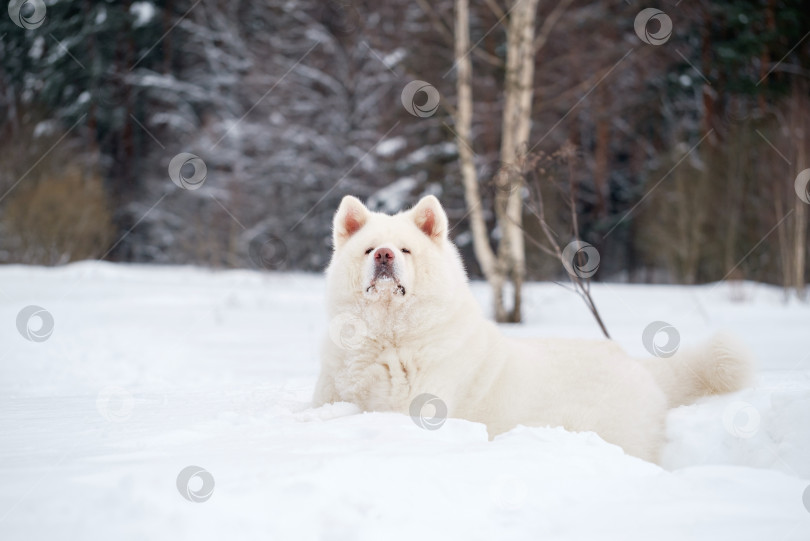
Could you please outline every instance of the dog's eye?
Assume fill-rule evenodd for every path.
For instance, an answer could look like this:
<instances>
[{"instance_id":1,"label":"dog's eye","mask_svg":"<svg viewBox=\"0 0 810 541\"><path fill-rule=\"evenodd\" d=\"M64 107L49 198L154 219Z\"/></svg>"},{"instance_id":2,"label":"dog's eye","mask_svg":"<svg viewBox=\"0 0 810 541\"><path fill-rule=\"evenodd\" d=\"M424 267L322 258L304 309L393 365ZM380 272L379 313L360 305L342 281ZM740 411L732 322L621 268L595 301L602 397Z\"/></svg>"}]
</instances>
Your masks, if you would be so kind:
<instances>
[{"instance_id":1,"label":"dog's eye","mask_svg":"<svg viewBox=\"0 0 810 541\"><path fill-rule=\"evenodd\" d=\"M365 252L366 255L370 254L374 249L373 247L368 249Z\"/></svg>"},{"instance_id":2,"label":"dog's eye","mask_svg":"<svg viewBox=\"0 0 810 541\"><path fill-rule=\"evenodd\" d=\"M402 253L409 254L411 253L409 249L403 248L401 249Z\"/></svg>"}]
</instances>

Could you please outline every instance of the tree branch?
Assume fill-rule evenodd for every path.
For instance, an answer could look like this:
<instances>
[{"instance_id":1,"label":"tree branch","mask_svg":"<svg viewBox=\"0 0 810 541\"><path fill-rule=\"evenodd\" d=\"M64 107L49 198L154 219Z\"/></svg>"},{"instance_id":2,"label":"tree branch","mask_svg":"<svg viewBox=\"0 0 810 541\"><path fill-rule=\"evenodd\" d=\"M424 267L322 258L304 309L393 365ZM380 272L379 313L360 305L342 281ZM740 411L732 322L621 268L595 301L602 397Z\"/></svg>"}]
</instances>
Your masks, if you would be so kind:
<instances>
[{"instance_id":1,"label":"tree branch","mask_svg":"<svg viewBox=\"0 0 810 541\"><path fill-rule=\"evenodd\" d=\"M535 53L539 52L545 45L556 24L573 1L574 0L561 0L544 21L534 42L534 49Z\"/></svg>"},{"instance_id":2,"label":"tree branch","mask_svg":"<svg viewBox=\"0 0 810 541\"><path fill-rule=\"evenodd\" d=\"M426 0L415 0L421 9L425 12L434 28L448 43L453 44L455 40L453 34L448 26L439 15ZM503 60L496 56L486 51L480 49L476 47L470 50L468 41L467 53L474 55L479 59L491 65L498 67L503 66Z\"/></svg>"}]
</instances>

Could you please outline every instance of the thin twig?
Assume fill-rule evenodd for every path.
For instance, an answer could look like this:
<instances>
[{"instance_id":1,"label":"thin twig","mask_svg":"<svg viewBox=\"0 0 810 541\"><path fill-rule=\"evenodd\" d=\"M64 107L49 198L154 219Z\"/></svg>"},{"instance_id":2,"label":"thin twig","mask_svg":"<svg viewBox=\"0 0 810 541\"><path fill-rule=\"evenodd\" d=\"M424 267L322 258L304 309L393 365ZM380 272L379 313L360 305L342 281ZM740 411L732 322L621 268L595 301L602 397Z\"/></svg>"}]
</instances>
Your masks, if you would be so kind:
<instances>
[{"instance_id":1,"label":"thin twig","mask_svg":"<svg viewBox=\"0 0 810 541\"><path fill-rule=\"evenodd\" d=\"M551 248L544 245L532 237L522 225L516 224L523 232L525 237L533 244L546 254L556 258L565 267L562 251L557 240L557 236L548 224L545 215L544 202L541 187L541 183L535 166L531 170L533 183L527 183L530 195L530 203L527 207L537 220ZM610 336L593 299L590 292L590 279L581 277L576 273L567 272L568 277L575 291L583 300L599 326L605 337L609 340ZM569 185L568 204L575 238L579 238L578 214L576 210L577 188L573 172L573 158L569 155L568 160ZM578 254L574 257L582 258L582 254ZM579 260L580 265L585 261Z\"/></svg>"}]
</instances>

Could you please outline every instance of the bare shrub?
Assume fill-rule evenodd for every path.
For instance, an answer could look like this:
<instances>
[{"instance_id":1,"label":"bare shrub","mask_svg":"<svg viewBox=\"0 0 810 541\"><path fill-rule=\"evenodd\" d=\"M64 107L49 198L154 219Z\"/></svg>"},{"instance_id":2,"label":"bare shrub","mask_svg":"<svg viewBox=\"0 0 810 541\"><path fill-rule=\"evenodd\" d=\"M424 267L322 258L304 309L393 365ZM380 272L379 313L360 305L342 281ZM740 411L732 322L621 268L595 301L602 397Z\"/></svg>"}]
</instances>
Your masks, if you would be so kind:
<instances>
[{"instance_id":1,"label":"bare shrub","mask_svg":"<svg viewBox=\"0 0 810 541\"><path fill-rule=\"evenodd\" d=\"M101 257L108 251L114 236L114 228L109 205L101 178L95 174L85 174L78 165L70 165L61 171L26 179L7 196L0 217L0 245L2 249L0 256L4 261L30 264L55 265L77 260L97 258Z\"/></svg>"}]
</instances>

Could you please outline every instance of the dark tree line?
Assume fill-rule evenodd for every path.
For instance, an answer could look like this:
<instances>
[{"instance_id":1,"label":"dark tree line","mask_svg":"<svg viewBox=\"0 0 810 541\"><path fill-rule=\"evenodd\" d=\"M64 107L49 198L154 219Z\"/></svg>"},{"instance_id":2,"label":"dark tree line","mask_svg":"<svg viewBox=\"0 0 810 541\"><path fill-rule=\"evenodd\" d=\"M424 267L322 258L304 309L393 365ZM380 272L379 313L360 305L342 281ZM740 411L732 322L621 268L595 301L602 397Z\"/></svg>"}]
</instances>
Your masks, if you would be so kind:
<instances>
[{"instance_id":1,"label":"dark tree line","mask_svg":"<svg viewBox=\"0 0 810 541\"><path fill-rule=\"evenodd\" d=\"M19 28L8 16L0 18L0 261L54 264L90 257L127 261L320 270L328 260L330 216L343 194L357 194L379 210L393 211L429 192L441 196L472 274L480 273L472 251L455 136L454 1L370 1L80 0L48 3L46 21L35 29ZM641 41L633 24L642 6L621 1L541 0L538 5L530 154L544 189L548 221L555 231L568 232L568 190L575 188L581 238L599 248L602 266L595 278L692 282L743 277L794 286L806 281L807 210L793 189L796 176L808 166L810 119L810 15L803 1L751 0L658 3L673 25L671 36L658 46ZM491 209L497 190L506 41L511 0L488 0L470 5L474 103L472 137L484 208ZM167 175L169 161L183 151L201 157L208 175L199 190L180 190ZM414 79L430 83L442 97L436 113L422 117L407 112L400 101L403 88ZM559 264L526 243L527 276L534 280L558 276ZM526 214L526 233L540 239L543 234ZM494 240L499 236L494 214L484 213Z\"/></svg>"}]
</instances>

